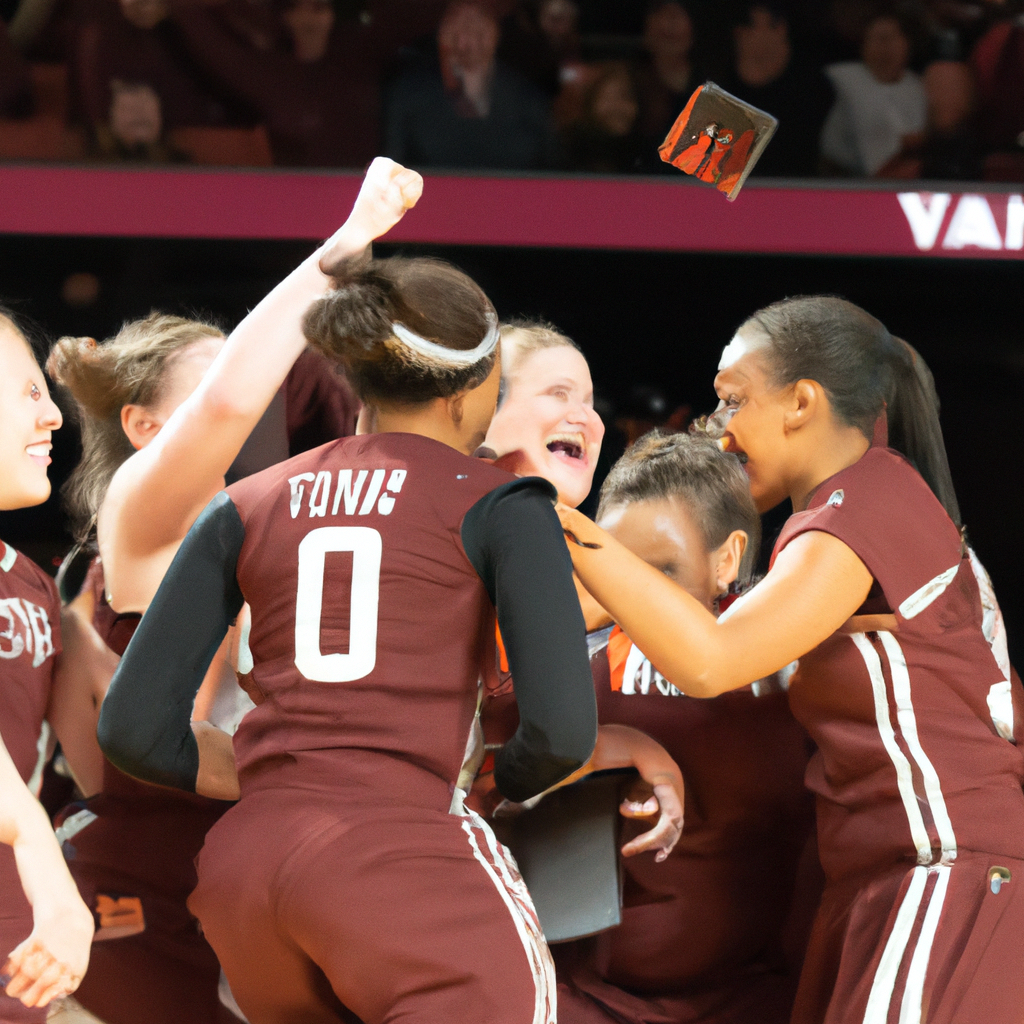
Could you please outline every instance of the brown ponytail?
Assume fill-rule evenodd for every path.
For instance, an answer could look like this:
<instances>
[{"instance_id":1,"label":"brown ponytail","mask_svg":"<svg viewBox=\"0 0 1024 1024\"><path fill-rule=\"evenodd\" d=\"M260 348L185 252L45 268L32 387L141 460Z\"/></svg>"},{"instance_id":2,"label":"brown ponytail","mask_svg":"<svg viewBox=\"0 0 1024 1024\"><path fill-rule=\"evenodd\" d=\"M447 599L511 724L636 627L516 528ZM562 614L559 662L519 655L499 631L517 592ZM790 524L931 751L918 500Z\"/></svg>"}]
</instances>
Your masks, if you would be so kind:
<instances>
[{"instance_id":1,"label":"brown ponytail","mask_svg":"<svg viewBox=\"0 0 1024 1024\"><path fill-rule=\"evenodd\" d=\"M468 276L446 262L431 258L393 258L378 260L363 256L345 261L333 269L335 289L312 305L305 315L302 328L311 346L342 366L359 398L370 404L416 405L438 397L449 397L479 385L490 374L496 356L493 351L468 366L434 358L399 341L393 327L398 323L424 340L456 353L477 349L496 321L493 307L481 289Z\"/></svg>"},{"instance_id":2,"label":"brown ponytail","mask_svg":"<svg viewBox=\"0 0 1024 1024\"><path fill-rule=\"evenodd\" d=\"M174 355L198 341L224 336L222 330L210 324L155 313L125 325L116 337L100 345L90 338L61 338L52 349L46 365L50 376L73 395L79 416L84 454L63 489L64 501L72 520L76 541L86 544L92 537L96 514L115 471L135 452L121 425L121 409L130 403L149 407L159 402L167 383L166 370Z\"/></svg>"},{"instance_id":3,"label":"brown ponytail","mask_svg":"<svg viewBox=\"0 0 1024 1024\"><path fill-rule=\"evenodd\" d=\"M925 361L910 344L896 337L895 342L903 350L896 359L894 387L886 410L888 423L889 445L903 454L910 460L943 505L958 528L962 526L960 511L950 471L939 418L940 405L932 374Z\"/></svg>"}]
</instances>

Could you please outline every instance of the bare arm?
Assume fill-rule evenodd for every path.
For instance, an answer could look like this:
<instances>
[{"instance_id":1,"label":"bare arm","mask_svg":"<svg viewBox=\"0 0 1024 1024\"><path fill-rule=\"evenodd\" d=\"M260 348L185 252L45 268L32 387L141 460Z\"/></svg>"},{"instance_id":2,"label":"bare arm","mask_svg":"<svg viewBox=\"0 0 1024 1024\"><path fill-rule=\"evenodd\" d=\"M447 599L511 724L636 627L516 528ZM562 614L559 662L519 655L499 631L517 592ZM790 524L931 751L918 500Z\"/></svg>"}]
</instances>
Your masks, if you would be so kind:
<instances>
[{"instance_id":1,"label":"bare arm","mask_svg":"<svg viewBox=\"0 0 1024 1024\"><path fill-rule=\"evenodd\" d=\"M563 527L584 544L568 542L575 569L582 582L670 683L692 697L712 697L768 676L807 653L842 626L863 605L873 582L867 567L846 544L821 530L798 535L781 553L765 579L718 619L689 594L579 513L559 506Z\"/></svg>"},{"instance_id":2,"label":"bare arm","mask_svg":"<svg viewBox=\"0 0 1024 1024\"><path fill-rule=\"evenodd\" d=\"M54 671L52 690L46 716L59 742L78 788L87 798L102 789L103 757L95 736L100 706L119 659L105 644L77 606L73 603L62 611L61 626L63 649Z\"/></svg>"},{"instance_id":3,"label":"bare arm","mask_svg":"<svg viewBox=\"0 0 1024 1024\"><path fill-rule=\"evenodd\" d=\"M192 720L191 727L198 746L199 764L195 790L199 795L221 800L239 800L240 789L234 757L232 736L208 722Z\"/></svg>"},{"instance_id":4,"label":"bare arm","mask_svg":"<svg viewBox=\"0 0 1024 1024\"><path fill-rule=\"evenodd\" d=\"M151 443L130 457L115 474L98 515L98 539L112 606L119 612L144 612L186 532L223 483L222 478L305 346L300 320L306 309L329 288L330 279L324 271L345 257L360 254L374 239L387 232L418 199L423 186L420 176L382 157L372 162L350 216L341 229L264 298L236 328L197 389L170 417Z\"/></svg>"},{"instance_id":5,"label":"bare arm","mask_svg":"<svg viewBox=\"0 0 1024 1024\"><path fill-rule=\"evenodd\" d=\"M9 995L20 999L27 1006L42 1006L77 989L87 967L93 931L92 915L80 898L44 810L27 789L4 746L0 741L0 841L13 847L17 867L26 896L32 907L34 926L31 935L12 952L0 950L0 958L5 958L0 974L10 977L5 989Z\"/></svg>"},{"instance_id":6,"label":"bare arm","mask_svg":"<svg viewBox=\"0 0 1024 1024\"><path fill-rule=\"evenodd\" d=\"M599 725L597 741L591 758L583 767L561 782L556 788L572 783L593 772L619 768L635 767L641 778L653 790L654 798L638 805L630 798L624 800L620 810L625 816L642 818L659 814L658 820L652 828L625 845L621 852L626 857L650 850L656 850L656 861L664 861L680 837L683 825L684 783L680 769L674 760L658 742L643 732L623 724Z\"/></svg>"}]
</instances>

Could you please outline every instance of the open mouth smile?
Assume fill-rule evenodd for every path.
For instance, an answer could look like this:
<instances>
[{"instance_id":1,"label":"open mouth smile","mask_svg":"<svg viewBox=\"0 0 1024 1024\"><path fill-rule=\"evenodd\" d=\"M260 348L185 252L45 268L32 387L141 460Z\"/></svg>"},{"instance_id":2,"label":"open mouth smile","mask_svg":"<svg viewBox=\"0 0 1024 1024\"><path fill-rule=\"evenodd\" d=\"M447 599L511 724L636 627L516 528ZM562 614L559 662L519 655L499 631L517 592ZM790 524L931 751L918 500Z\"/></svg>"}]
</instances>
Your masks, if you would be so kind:
<instances>
[{"instance_id":1,"label":"open mouth smile","mask_svg":"<svg viewBox=\"0 0 1024 1024\"><path fill-rule=\"evenodd\" d=\"M575 461L585 465L587 461L587 448L586 441L582 433L559 433L549 437L546 442L547 449L561 459Z\"/></svg>"}]
</instances>

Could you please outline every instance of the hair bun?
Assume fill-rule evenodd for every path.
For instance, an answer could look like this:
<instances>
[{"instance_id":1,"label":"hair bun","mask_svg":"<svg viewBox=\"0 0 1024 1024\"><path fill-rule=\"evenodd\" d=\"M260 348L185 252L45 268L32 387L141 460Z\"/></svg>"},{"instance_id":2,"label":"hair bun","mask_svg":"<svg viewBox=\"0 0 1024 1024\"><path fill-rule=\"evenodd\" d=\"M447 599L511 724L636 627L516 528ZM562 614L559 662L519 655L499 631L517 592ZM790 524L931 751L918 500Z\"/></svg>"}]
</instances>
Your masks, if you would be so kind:
<instances>
[{"instance_id":1,"label":"hair bun","mask_svg":"<svg viewBox=\"0 0 1024 1024\"><path fill-rule=\"evenodd\" d=\"M111 353L90 337L63 337L56 342L46 362L46 369L53 380L69 389L77 401L87 413L99 419L105 419L119 409L123 398L123 389L117 382L116 362Z\"/></svg>"},{"instance_id":2,"label":"hair bun","mask_svg":"<svg viewBox=\"0 0 1024 1024\"><path fill-rule=\"evenodd\" d=\"M354 349L360 353L368 352L391 335L394 315L392 283L372 269L366 269L336 278L334 290L312 304L304 317L303 330L311 346L333 360L341 361Z\"/></svg>"}]
</instances>

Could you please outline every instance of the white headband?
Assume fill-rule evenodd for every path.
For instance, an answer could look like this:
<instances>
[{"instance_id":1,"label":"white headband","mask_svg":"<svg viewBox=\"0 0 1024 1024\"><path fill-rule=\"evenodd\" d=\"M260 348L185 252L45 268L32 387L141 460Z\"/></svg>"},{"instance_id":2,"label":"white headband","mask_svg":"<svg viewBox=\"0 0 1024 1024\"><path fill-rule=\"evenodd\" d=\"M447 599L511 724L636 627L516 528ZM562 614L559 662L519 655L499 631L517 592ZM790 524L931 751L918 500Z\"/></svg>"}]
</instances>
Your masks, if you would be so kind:
<instances>
[{"instance_id":1,"label":"white headband","mask_svg":"<svg viewBox=\"0 0 1024 1024\"><path fill-rule=\"evenodd\" d=\"M400 323L392 323L392 330L395 336L408 347L431 360L458 366L471 366L495 351L500 336L497 318L493 312L489 311L485 315L489 326L487 334L477 347L471 350L455 350L432 342L414 333Z\"/></svg>"}]
</instances>

